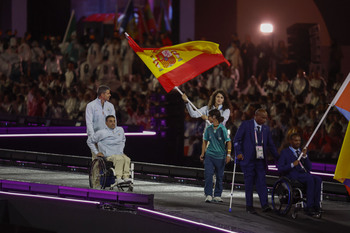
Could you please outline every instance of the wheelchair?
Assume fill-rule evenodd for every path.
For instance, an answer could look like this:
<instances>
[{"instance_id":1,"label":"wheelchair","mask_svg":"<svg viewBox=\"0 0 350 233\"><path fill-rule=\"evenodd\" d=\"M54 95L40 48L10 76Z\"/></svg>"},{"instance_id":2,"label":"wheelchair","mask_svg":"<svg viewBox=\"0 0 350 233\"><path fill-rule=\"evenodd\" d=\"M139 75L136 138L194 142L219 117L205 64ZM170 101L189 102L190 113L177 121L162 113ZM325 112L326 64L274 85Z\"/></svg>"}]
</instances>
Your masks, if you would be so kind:
<instances>
[{"instance_id":1,"label":"wheelchair","mask_svg":"<svg viewBox=\"0 0 350 233\"><path fill-rule=\"evenodd\" d=\"M273 210L279 215L284 216L288 214L291 209L293 210L291 215L293 219L296 219L300 210L304 210L306 206L306 198L303 193L305 193L305 186L297 181L291 180L286 177L282 177L276 181L273 187L271 194L271 198ZM320 219L322 217L322 213L318 213L315 217ZM322 200L322 188L321 189L321 202Z\"/></svg>"},{"instance_id":2,"label":"wheelchair","mask_svg":"<svg viewBox=\"0 0 350 233\"><path fill-rule=\"evenodd\" d=\"M131 182L127 182L116 184L116 179L113 172L112 168L114 168L113 163L114 162L108 161L107 161L105 157L97 157L92 161L89 172L89 184L90 188L93 188L102 189L108 188L113 191L114 187L117 187L118 191L127 191L132 192L133 190L133 183ZM133 174L133 169L131 169L131 173ZM133 167L133 163L131 166Z\"/></svg>"}]
</instances>

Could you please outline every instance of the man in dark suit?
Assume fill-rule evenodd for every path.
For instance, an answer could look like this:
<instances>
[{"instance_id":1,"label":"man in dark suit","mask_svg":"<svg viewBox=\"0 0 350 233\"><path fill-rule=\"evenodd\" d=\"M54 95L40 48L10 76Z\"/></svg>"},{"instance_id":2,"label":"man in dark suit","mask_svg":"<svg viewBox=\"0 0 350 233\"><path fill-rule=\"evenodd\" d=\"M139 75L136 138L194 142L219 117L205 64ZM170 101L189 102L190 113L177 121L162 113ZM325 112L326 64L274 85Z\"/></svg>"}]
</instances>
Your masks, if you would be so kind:
<instances>
[{"instance_id":1,"label":"man in dark suit","mask_svg":"<svg viewBox=\"0 0 350 233\"><path fill-rule=\"evenodd\" d=\"M312 216L320 213L320 208L321 186L322 180L320 177L316 176L310 174L311 167L311 163L307 155L307 148L302 149L303 155L299 161L298 159L301 153L300 147L301 143L301 137L296 133L292 133L289 138L290 146L282 151L278 163L278 170L284 175L292 180L296 180L305 185L306 185L307 206L306 211L307 214Z\"/></svg>"},{"instance_id":2,"label":"man in dark suit","mask_svg":"<svg viewBox=\"0 0 350 233\"><path fill-rule=\"evenodd\" d=\"M241 168L244 174L245 186L246 207L247 213L255 214L256 212L253 206L253 187L255 183L257 193L258 193L263 212L266 212L272 210L268 203L268 196L266 182L265 178L267 165L267 151L269 150L276 160L279 156L272 139L269 127L265 123L268 117L266 110L259 108L255 113L254 119L242 122L234 138L234 144L235 154L240 162Z\"/></svg>"}]
</instances>

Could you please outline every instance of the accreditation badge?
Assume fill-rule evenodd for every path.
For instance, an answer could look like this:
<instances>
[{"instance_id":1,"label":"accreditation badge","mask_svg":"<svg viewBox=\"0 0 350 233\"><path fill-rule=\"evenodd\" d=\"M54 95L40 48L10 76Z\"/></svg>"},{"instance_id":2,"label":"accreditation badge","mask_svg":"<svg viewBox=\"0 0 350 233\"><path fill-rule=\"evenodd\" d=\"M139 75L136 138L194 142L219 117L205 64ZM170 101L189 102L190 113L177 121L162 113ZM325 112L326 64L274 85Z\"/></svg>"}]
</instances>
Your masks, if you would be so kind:
<instances>
[{"instance_id":1,"label":"accreditation badge","mask_svg":"<svg viewBox=\"0 0 350 233\"><path fill-rule=\"evenodd\" d=\"M263 146L256 146L256 158L259 159L264 159L263 148Z\"/></svg>"}]
</instances>

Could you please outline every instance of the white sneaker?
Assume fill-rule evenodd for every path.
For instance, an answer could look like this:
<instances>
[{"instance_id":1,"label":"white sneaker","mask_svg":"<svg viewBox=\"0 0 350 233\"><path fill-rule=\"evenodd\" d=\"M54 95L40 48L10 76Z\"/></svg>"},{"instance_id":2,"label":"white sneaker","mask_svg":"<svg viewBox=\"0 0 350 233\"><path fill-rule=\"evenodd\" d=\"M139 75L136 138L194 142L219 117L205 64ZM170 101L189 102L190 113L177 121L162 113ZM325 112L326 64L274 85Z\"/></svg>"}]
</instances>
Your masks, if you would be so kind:
<instances>
[{"instance_id":1,"label":"white sneaker","mask_svg":"<svg viewBox=\"0 0 350 233\"><path fill-rule=\"evenodd\" d=\"M115 183L111 185L111 189L112 188L120 184L126 182L124 180L120 178L116 178L115 181Z\"/></svg>"},{"instance_id":2,"label":"white sneaker","mask_svg":"<svg viewBox=\"0 0 350 233\"><path fill-rule=\"evenodd\" d=\"M207 195L205 199L205 202L211 202L213 200L212 196L208 195Z\"/></svg>"},{"instance_id":3,"label":"white sneaker","mask_svg":"<svg viewBox=\"0 0 350 233\"><path fill-rule=\"evenodd\" d=\"M222 198L218 196L216 197L214 197L213 200L215 202L223 202Z\"/></svg>"},{"instance_id":4,"label":"white sneaker","mask_svg":"<svg viewBox=\"0 0 350 233\"><path fill-rule=\"evenodd\" d=\"M117 178L116 181L117 184L124 183L125 181L123 179L119 178Z\"/></svg>"},{"instance_id":5,"label":"white sneaker","mask_svg":"<svg viewBox=\"0 0 350 233\"><path fill-rule=\"evenodd\" d=\"M132 179L131 178L127 178L123 180L125 181L123 182L128 183L132 183Z\"/></svg>"}]
</instances>

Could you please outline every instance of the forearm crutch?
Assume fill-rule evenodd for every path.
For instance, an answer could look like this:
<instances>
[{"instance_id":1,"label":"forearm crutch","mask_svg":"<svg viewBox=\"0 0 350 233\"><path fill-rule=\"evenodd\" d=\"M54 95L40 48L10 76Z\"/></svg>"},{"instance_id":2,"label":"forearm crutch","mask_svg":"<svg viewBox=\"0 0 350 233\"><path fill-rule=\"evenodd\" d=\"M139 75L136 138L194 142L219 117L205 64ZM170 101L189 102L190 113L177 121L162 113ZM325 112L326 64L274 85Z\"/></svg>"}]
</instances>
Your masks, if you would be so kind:
<instances>
[{"instance_id":1,"label":"forearm crutch","mask_svg":"<svg viewBox=\"0 0 350 233\"><path fill-rule=\"evenodd\" d=\"M233 171L232 180L231 191L230 195L230 199L229 212L231 212L232 208L232 200L233 196L234 182L235 178L236 166L236 157L235 155L234 162Z\"/></svg>"}]
</instances>

